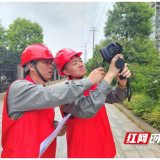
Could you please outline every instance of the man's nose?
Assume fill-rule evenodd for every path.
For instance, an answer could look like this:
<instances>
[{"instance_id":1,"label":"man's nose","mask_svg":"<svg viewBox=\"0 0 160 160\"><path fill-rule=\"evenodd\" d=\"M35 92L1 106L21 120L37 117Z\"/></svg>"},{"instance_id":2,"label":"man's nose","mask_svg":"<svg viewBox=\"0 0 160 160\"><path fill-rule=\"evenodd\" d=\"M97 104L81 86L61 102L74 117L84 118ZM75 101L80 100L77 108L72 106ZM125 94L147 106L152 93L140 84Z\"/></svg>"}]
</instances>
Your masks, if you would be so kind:
<instances>
[{"instance_id":1,"label":"man's nose","mask_svg":"<svg viewBox=\"0 0 160 160\"><path fill-rule=\"evenodd\" d=\"M82 67L83 65L83 63L79 62L79 67Z\"/></svg>"},{"instance_id":2,"label":"man's nose","mask_svg":"<svg viewBox=\"0 0 160 160\"><path fill-rule=\"evenodd\" d=\"M49 68L53 69L53 65L51 63Z\"/></svg>"}]
</instances>

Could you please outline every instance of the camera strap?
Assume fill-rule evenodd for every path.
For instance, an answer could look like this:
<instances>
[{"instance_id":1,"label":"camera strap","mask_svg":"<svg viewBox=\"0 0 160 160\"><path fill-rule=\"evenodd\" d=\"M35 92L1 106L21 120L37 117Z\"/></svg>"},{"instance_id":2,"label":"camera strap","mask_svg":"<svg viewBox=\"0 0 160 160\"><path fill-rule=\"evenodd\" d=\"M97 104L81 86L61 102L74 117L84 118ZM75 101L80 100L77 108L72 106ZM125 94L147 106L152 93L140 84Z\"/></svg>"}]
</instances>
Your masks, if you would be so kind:
<instances>
[{"instance_id":1,"label":"camera strap","mask_svg":"<svg viewBox=\"0 0 160 160\"><path fill-rule=\"evenodd\" d=\"M104 67L105 60L103 59L102 63L102 67Z\"/></svg>"},{"instance_id":2,"label":"camera strap","mask_svg":"<svg viewBox=\"0 0 160 160\"><path fill-rule=\"evenodd\" d=\"M128 101L130 101L132 93L131 90L130 81L128 77L127 79L127 93Z\"/></svg>"}]
</instances>

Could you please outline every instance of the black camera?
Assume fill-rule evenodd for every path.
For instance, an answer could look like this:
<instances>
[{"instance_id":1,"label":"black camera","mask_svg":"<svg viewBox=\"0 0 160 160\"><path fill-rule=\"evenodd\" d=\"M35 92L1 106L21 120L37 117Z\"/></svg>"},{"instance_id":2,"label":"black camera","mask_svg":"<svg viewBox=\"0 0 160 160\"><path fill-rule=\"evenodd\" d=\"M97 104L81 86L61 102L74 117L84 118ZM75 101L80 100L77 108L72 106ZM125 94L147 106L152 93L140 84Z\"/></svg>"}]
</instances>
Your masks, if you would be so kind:
<instances>
[{"instance_id":1,"label":"black camera","mask_svg":"<svg viewBox=\"0 0 160 160\"><path fill-rule=\"evenodd\" d=\"M105 62L110 63L112 59L116 54L120 54L121 53L123 49L121 45L117 42L110 42L112 43L108 43L105 48L100 49L100 52L103 58L102 67L103 67ZM115 63L116 67L121 70L118 72L121 73L125 64L124 60L120 58L118 58ZM132 94L131 89L129 78L127 78L127 88L127 93L128 101L130 101L131 97ZM126 79L126 77L123 77L122 75L118 77L122 80L125 79Z\"/></svg>"},{"instance_id":2,"label":"black camera","mask_svg":"<svg viewBox=\"0 0 160 160\"><path fill-rule=\"evenodd\" d=\"M117 42L110 42L112 43L108 43L105 48L100 49L100 52L103 58L102 68L104 66L104 62L110 63L112 59L116 54L120 54L121 53L123 49L121 45ZM125 64L124 60L120 58L118 58L115 63L116 67L119 69L121 69L119 73L121 73L121 71L122 71ZM121 74L120 79L126 79L126 77L123 77Z\"/></svg>"}]
</instances>

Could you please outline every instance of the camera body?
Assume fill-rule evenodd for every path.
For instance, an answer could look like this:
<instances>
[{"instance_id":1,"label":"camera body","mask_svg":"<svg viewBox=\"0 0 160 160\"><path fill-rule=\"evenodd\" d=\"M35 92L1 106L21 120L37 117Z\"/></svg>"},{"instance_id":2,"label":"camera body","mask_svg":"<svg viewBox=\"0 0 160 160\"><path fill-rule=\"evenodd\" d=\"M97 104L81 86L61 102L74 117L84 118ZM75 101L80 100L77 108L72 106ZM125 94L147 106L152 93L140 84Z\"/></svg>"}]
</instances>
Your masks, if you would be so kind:
<instances>
[{"instance_id":1,"label":"camera body","mask_svg":"<svg viewBox=\"0 0 160 160\"><path fill-rule=\"evenodd\" d=\"M110 42L112 43L108 43L105 48L100 49L100 52L103 58L103 62L105 62L110 63L112 59L116 54L120 54L122 52L123 48L118 42ZM120 71L119 73L121 73L122 70L125 64L124 60L120 58L118 58L115 63L116 67L121 70ZM120 76L120 79L126 79L126 77Z\"/></svg>"},{"instance_id":2,"label":"camera body","mask_svg":"<svg viewBox=\"0 0 160 160\"><path fill-rule=\"evenodd\" d=\"M117 42L110 42L112 43L108 43L105 48L100 49L100 52L103 58L102 68L104 66L104 62L110 63L112 59L116 54L120 54L121 53L123 49L121 45ZM122 75L118 77L122 80L125 79L127 79L127 93L128 101L130 101L131 97L132 94L131 89L129 78L123 77ZM121 73L124 67L125 63L123 59L119 58L115 61L115 66L119 69L120 69L119 73Z\"/></svg>"},{"instance_id":3,"label":"camera body","mask_svg":"<svg viewBox=\"0 0 160 160\"><path fill-rule=\"evenodd\" d=\"M119 55L122 51L123 50L121 45L117 42L110 42L112 43L108 43L105 48L100 49L100 52L103 58L106 62L110 63L112 59L115 55L119 53Z\"/></svg>"}]
</instances>

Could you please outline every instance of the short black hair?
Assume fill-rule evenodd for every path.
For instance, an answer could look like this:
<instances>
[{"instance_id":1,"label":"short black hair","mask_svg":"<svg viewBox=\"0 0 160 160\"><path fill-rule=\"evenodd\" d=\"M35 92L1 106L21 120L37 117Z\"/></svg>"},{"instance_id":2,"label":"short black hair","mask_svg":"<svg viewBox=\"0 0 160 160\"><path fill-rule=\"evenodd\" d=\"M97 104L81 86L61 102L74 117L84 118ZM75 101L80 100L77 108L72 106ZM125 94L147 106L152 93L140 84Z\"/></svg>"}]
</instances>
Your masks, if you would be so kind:
<instances>
[{"instance_id":1,"label":"short black hair","mask_svg":"<svg viewBox=\"0 0 160 160\"><path fill-rule=\"evenodd\" d=\"M62 68L61 71L62 73L64 69L65 71L66 66L66 63L65 63Z\"/></svg>"}]
</instances>

